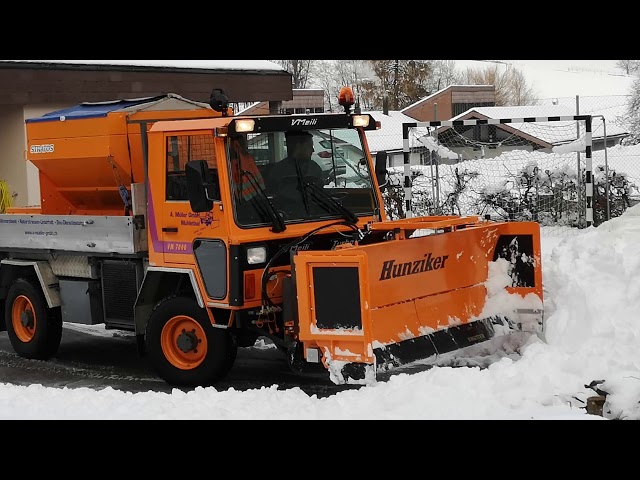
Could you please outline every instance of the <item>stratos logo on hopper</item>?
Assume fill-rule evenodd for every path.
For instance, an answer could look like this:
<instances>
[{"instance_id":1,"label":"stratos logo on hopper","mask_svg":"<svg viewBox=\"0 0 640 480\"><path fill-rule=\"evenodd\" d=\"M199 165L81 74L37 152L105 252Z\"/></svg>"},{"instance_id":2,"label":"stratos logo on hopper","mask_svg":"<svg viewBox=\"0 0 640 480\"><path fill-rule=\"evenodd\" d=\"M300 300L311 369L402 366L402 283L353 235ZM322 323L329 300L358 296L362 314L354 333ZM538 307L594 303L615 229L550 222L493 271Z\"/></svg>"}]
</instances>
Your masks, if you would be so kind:
<instances>
[{"instance_id":1,"label":"stratos logo on hopper","mask_svg":"<svg viewBox=\"0 0 640 480\"><path fill-rule=\"evenodd\" d=\"M52 144L47 144L45 145L32 145L30 148L30 153L32 154L53 153L54 151L54 145Z\"/></svg>"}]
</instances>

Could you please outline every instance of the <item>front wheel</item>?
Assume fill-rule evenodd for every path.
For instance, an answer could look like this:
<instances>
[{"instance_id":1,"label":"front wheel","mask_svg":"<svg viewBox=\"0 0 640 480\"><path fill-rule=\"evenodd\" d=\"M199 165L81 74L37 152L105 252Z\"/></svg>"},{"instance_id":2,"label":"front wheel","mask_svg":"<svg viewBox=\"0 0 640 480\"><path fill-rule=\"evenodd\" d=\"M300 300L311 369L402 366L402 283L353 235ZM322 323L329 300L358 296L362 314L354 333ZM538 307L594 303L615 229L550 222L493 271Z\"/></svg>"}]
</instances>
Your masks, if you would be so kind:
<instances>
[{"instance_id":1,"label":"front wheel","mask_svg":"<svg viewBox=\"0 0 640 480\"><path fill-rule=\"evenodd\" d=\"M231 367L229 334L226 330L213 327L205 310L199 306L194 299L185 297L170 297L159 303L152 312L146 330L146 345L149 358L155 370L169 384L188 387L209 386L224 377Z\"/></svg>"},{"instance_id":2,"label":"front wheel","mask_svg":"<svg viewBox=\"0 0 640 480\"><path fill-rule=\"evenodd\" d=\"M5 304L5 318L8 336L13 348L18 355L28 359L47 360L57 352L61 341L63 326L60 308L48 308L41 288L25 278L18 278L11 286L8 292Z\"/></svg>"}]
</instances>

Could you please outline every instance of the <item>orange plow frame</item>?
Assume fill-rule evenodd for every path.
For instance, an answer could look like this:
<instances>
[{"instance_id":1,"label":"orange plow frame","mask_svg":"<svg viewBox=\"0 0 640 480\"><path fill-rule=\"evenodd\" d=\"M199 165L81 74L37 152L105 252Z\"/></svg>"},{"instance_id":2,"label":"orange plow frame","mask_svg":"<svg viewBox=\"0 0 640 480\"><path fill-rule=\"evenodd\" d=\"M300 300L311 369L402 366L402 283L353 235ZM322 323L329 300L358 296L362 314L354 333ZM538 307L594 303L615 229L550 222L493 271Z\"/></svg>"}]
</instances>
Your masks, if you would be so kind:
<instances>
[{"instance_id":1,"label":"orange plow frame","mask_svg":"<svg viewBox=\"0 0 640 480\"><path fill-rule=\"evenodd\" d=\"M347 382L346 376L365 382L378 372L489 339L496 334L496 325L522 329L522 325L534 323L538 330L542 324L542 286L539 225L533 222L501 223L478 222L477 217L423 217L371 225L372 230L383 229L393 233L393 238L381 243L349 246L333 251L305 251L296 253L294 260L298 306L299 338L304 344L304 355L308 362L320 357L335 383ZM527 278L517 278L518 255L529 260ZM414 231L428 228L433 234L411 238ZM355 373L344 369L347 365L358 366ZM492 268L498 259L505 260Z\"/></svg>"}]
</instances>

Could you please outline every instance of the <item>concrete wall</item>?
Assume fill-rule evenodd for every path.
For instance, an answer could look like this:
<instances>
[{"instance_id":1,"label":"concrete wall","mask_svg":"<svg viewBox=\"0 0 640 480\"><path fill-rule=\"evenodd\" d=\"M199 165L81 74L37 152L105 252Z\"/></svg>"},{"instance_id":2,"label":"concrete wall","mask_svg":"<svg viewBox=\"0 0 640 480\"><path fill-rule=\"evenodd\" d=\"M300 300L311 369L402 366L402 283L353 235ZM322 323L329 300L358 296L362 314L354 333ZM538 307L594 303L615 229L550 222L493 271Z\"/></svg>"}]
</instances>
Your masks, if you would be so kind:
<instances>
[{"instance_id":1,"label":"concrete wall","mask_svg":"<svg viewBox=\"0 0 640 480\"><path fill-rule=\"evenodd\" d=\"M28 202L27 174L24 157L26 141L25 129L23 119L23 110L21 106L14 106L0 105L0 145L2 145L0 159L0 179L6 182L11 194L17 193L18 195L12 199L13 206L26 206Z\"/></svg>"}]
</instances>

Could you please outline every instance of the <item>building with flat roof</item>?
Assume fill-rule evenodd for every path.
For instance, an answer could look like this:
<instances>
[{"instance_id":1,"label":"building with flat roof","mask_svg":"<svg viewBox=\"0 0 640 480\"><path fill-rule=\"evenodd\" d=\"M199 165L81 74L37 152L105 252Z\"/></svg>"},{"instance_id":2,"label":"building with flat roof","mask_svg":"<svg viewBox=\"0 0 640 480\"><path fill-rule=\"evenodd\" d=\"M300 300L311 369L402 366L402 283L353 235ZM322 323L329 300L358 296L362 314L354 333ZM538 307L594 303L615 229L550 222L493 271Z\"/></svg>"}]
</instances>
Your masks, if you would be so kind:
<instances>
[{"instance_id":1,"label":"building with flat roof","mask_svg":"<svg viewBox=\"0 0 640 480\"><path fill-rule=\"evenodd\" d=\"M12 204L19 207L40 205L38 172L31 162L25 161L26 135L25 120L85 102L99 102L149 97L172 93L191 100L207 103L212 90L217 87L225 91L231 104L265 102L267 111L279 112L284 102L293 101L292 76L275 63L262 60L42 60L0 60L0 144L2 151L0 162L0 180L6 183L12 196Z\"/></svg>"}]
</instances>

